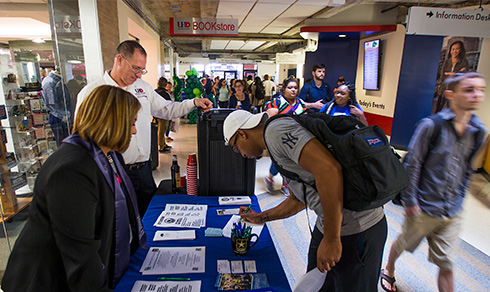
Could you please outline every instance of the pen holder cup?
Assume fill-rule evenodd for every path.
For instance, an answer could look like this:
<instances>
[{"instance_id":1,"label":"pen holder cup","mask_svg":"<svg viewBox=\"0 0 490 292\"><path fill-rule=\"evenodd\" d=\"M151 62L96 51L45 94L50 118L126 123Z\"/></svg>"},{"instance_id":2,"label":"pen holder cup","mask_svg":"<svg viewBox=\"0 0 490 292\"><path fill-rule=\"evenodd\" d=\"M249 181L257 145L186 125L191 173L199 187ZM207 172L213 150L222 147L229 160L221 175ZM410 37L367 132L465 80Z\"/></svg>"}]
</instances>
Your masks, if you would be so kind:
<instances>
[{"instance_id":1,"label":"pen holder cup","mask_svg":"<svg viewBox=\"0 0 490 292\"><path fill-rule=\"evenodd\" d=\"M235 255L236 256L246 256L249 249L255 245L258 241L258 235L256 234L251 234L247 237L243 238L239 238L232 234L231 239L232 248ZM256 236L256 240L251 245L251 239Z\"/></svg>"}]
</instances>

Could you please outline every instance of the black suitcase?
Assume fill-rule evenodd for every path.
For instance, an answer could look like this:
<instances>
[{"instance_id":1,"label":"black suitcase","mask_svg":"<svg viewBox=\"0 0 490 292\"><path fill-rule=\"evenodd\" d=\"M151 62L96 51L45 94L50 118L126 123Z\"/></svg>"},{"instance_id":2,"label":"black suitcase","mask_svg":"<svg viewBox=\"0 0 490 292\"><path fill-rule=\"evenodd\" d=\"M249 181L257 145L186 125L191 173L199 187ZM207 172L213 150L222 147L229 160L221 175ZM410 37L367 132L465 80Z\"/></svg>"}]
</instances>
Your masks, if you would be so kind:
<instances>
[{"instance_id":1,"label":"black suitcase","mask_svg":"<svg viewBox=\"0 0 490 292\"><path fill-rule=\"evenodd\" d=\"M159 165L158 136L158 124L156 123L151 123L151 152L150 157L152 168L152 170L155 170Z\"/></svg>"},{"instance_id":2,"label":"black suitcase","mask_svg":"<svg viewBox=\"0 0 490 292\"><path fill-rule=\"evenodd\" d=\"M255 159L246 159L239 154L234 152L231 147L224 145L223 124L225 117L235 109L212 109L210 112L198 114L197 132L198 144L198 161L199 183L199 195L204 196L254 195L255 181L255 173L256 163Z\"/></svg>"}]
</instances>

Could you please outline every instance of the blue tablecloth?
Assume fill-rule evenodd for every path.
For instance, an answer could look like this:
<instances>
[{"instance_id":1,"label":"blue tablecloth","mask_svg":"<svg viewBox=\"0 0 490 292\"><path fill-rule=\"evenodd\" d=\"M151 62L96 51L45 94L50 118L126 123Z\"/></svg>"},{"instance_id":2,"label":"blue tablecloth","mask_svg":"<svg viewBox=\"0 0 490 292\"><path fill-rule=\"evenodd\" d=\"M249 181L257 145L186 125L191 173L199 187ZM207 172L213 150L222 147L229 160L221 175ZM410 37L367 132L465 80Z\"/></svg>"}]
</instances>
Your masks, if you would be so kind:
<instances>
[{"instance_id":1,"label":"blue tablecloth","mask_svg":"<svg viewBox=\"0 0 490 292\"><path fill-rule=\"evenodd\" d=\"M204 237L204 230L208 227L223 228L232 215L217 216L216 209L237 208L239 206L224 206L218 204L218 197L206 197L200 196L196 197L184 195L155 195L143 219L143 223L147 234L148 247L189 246L206 246L205 273L187 274L177 274L167 275L171 277L189 277L194 280L201 280L201 292L217 291L214 285L217 275L217 260L227 259L232 260L256 260L257 273L266 273L271 288L253 291L291 291L290 287L266 225L261 233L257 244L249 250L247 256L238 257L234 255L231 246L230 238L223 237L219 238ZM153 242L153 238L158 228L153 225L167 203L192 204L208 205L206 228L196 229L196 240L166 241ZM130 267L114 290L118 292L127 292L131 290L136 280L142 280L155 281L159 275L142 275L139 271L148 251L140 249L131 257ZM256 197L252 196L252 209L259 212L260 208ZM176 231L177 228L170 228Z\"/></svg>"}]
</instances>

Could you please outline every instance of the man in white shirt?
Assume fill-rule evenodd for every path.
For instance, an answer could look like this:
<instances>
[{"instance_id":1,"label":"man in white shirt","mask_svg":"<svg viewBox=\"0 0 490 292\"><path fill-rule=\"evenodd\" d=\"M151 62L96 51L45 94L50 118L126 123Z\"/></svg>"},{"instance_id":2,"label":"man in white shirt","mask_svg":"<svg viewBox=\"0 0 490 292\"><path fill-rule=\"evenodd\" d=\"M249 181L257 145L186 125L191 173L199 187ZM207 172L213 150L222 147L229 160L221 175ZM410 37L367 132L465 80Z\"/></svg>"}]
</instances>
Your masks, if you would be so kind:
<instances>
[{"instance_id":1,"label":"man in white shirt","mask_svg":"<svg viewBox=\"0 0 490 292\"><path fill-rule=\"evenodd\" d=\"M265 92L264 104L271 100L272 95L275 90L275 83L270 80L269 79L269 75L267 74L265 74L263 83Z\"/></svg>"},{"instance_id":2,"label":"man in white shirt","mask_svg":"<svg viewBox=\"0 0 490 292\"><path fill-rule=\"evenodd\" d=\"M205 111L209 111L212 107L212 103L207 99L197 98L176 102L166 100L155 92L151 85L141 79L142 75L146 74L146 68L147 55L143 47L136 41L129 40L123 42L117 47L112 70L106 71L103 77L85 86L78 95L76 112L86 97L94 88L105 84L120 87L131 93L138 99L142 106L138 114L136 125L137 133L133 135L128 149L123 154L126 170L132 182L137 194L139 212L142 218L157 188L153 178L150 159L151 145L151 116L168 120L180 117L192 111L198 107Z\"/></svg>"}]
</instances>

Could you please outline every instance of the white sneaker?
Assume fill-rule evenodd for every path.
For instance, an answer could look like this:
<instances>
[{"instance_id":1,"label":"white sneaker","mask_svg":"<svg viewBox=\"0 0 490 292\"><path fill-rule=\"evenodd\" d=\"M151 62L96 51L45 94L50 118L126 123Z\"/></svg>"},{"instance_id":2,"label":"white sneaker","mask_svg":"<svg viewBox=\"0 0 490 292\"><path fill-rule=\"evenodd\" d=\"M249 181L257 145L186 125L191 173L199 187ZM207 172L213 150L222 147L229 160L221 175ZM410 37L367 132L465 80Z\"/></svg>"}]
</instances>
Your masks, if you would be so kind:
<instances>
[{"instance_id":1,"label":"white sneaker","mask_svg":"<svg viewBox=\"0 0 490 292\"><path fill-rule=\"evenodd\" d=\"M287 197L291 196L290 195L289 189L288 185L283 185L281 188L281 193L282 193Z\"/></svg>"},{"instance_id":2,"label":"white sneaker","mask_svg":"<svg viewBox=\"0 0 490 292\"><path fill-rule=\"evenodd\" d=\"M273 187L274 183L275 182L268 177L265 177L264 180L267 192L272 194L274 190Z\"/></svg>"}]
</instances>

